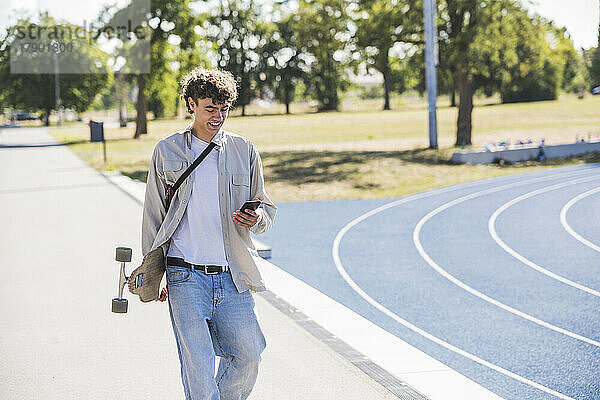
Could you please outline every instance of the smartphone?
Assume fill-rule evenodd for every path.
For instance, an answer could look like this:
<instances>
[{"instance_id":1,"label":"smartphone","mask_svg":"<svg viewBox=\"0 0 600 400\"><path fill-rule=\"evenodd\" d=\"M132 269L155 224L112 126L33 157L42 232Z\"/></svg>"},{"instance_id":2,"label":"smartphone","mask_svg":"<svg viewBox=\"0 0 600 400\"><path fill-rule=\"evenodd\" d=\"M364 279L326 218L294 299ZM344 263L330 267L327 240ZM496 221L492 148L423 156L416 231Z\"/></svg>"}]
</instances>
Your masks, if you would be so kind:
<instances>
[{"instance_id":1,"label":"smartphone","mask_svg":"<svg viewBox=\"0 0 600 400\"><path fill-rule=\"evenodd\" d=\"M255 200L251 201L246 201L242 206L240 209L240 212L242 212L247 209L253 210L254 211L260 206L261 202L260 200Z\"/></svg>"}]
</instances>

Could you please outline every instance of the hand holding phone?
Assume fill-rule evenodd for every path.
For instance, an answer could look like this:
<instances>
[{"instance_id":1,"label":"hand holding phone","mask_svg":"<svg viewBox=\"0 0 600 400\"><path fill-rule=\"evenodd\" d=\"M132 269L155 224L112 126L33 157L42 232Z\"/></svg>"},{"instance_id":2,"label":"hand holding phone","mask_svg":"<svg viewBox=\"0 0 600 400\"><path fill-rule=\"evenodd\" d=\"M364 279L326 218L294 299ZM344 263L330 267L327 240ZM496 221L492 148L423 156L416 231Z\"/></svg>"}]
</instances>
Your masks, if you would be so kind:
<instances>
[{"instance_id":1,"label":"hand holding phone","mask_svg":"<svg viewBox=\"0 0 600 400\"><path fill-rule=\"evenodd\" d=\"M243 212L248 209L254 211L260 206L261 202L260 200L253 200L251 201L246 201L242 206L240 209L241 212Z\"/></svg>"},{"instance_id":2,"label":"hand holding phone","mask_svg":"<svg viewBox=\"0 0 600 400\"><path fill-rule=\"evenodd\" d=\"M233 221L237 224L245 227L250 228L255 225L259 218L259 217L254 211L261 205L261 201L257 199L245 202L238 211L234 212L233 217Z\"/></svg>"}]
</instances>

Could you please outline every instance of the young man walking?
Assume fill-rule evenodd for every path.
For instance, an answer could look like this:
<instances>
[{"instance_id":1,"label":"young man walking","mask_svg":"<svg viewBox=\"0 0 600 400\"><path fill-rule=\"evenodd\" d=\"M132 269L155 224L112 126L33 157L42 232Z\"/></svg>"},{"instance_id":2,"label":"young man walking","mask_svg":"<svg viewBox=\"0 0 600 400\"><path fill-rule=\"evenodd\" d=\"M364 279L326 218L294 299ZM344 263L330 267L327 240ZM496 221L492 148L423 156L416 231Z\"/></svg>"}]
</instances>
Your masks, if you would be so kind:
<instances>
[{"instance_id":1,"label":"young man walking","mask_svg":"<svg viewBox=\"0 0 600 400\"><path fill-rule=\"evenodd\" d=\"M229 110L237 98L236 81L231 73L216 69L195 68L181 81L182 97L195 120L187 128L161 140L155 147L149 168L142 223L142 252L144 256L161 246L166 257L166 285L161 291L159 301L167 300L181 365L181 373L186 400L240 400L248 397L256 381L260 359L266 343L254 312L254 300L251 293L266 290L255 262L258 254L250 238L250 232L257 234L266 232L272 224L276 211L264 188L261 160L257 150L247 138L222 130ZM177 190L168 208L165 199L166 185L174 185L177 180L211 142L214 147ZM256 198L262 203L256 210L238 211L244 202ZM215 377L215 355L220 357L219 367Z\"/></svg>"}]
</instances>

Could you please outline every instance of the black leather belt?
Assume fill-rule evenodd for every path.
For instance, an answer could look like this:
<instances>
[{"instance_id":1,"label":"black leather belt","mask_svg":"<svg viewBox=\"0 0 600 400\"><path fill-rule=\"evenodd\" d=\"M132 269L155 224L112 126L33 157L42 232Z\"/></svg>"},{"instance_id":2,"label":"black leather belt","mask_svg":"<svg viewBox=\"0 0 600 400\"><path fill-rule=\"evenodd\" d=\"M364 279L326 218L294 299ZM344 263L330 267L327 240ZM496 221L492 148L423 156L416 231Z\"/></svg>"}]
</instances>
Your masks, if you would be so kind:
<instances>
[{"instance_id":1,"label":"black leather belt","mask_svg":"<svg viewBox=\"0 0 600 400\"><path fill-rule=\"evenodd\" d=\"M229 266L205 265L196 265L188 263L184 259L175 257L167 257L167 266L174 266L185 267L189 268L193 270L198 270L203 272L209 275L214 275L223 272L229 271Z\"/></svg>"}]
</instances>

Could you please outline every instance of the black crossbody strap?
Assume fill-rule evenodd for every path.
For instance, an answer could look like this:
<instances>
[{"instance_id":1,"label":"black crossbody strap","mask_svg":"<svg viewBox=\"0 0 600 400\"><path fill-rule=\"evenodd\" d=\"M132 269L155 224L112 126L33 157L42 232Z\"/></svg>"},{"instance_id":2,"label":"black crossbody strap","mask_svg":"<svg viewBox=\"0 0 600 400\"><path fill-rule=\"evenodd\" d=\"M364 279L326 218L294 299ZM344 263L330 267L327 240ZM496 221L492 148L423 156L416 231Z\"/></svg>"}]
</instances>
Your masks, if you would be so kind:
<instances>
[{"instance_id":1,"label":"black crossbody strap","mask_svg":"<svg viewBox=\"0 0 600 400\"><path fill-rule=\"evenodd\" d=\"M190 166L186 170L179 178L176 182L173 187L173 193L180 187L183 182L193 171L206 157L210 152L216 145L214 142L210 142L206 148Z\"/></svg>"}]
</instances>

